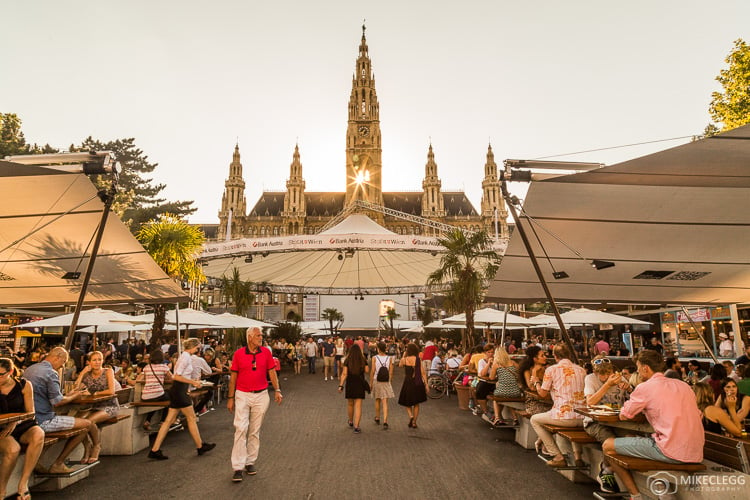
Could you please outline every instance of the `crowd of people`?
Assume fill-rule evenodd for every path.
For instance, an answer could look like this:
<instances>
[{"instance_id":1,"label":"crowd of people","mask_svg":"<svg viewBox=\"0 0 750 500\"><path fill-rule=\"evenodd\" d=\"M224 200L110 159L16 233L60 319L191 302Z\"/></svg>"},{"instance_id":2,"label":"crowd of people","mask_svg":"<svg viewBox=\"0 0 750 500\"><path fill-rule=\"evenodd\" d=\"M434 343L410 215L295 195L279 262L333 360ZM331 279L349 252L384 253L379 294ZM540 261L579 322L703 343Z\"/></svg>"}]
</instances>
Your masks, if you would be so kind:
<instances>
[{"instance_id":1,"label":"crowd of people","mask_svg":"<svg viewBox=\"0 0 750 500\"><path fill-rule=\"evenodd\" d=\"M200 456L216 446L201 439L197 415L211 403L204 390L198 398L191 397L190 390L204 387L202 380L227 377L227 409L234 414L235 435L231 455L232 481L241 481L244 474L255 474L260 445L260 429L270 402L269 383L277 405L284 401L277 374L281 359L299 376L305 364L312 375L322 359L323 381L336 380L345 399L348 425L356 435L362 432L363 404L369 392L374 402L374 423L389 430L389 400L394 399L406 410L409 429L418 429L420 406L427 398L428 377L447 371L457 383L471 386L473 412L496 426L519 424L517 411L489 398L521 400L538 438L535 447L552 468L569 465L546 425L582 429L600 443L604 454L630 455L669 463L702 461L703 430L737 436L744 435L744 421L750 413L750 349L734 363L727 361L706 368L696 359L683 365L677 357L664 359L658 349L648 347L632 357L632 361L617 369L602 342L595 344L595 356L583 366L576 364L567 344L544 345L535 337L516 345L513 340L497 346L484 342L463 355L448 339L431 339L417 343L407 339L350 337L305 338L293 343L280 338L269 345L257 327L247 331L247 345L230 354L222 343L187 339L180 354L174 341L149 351L139 342L107 343L85 355L78 347L68 353L62 346L27 353L22 350L0 360L0 413L35 413L34 419L0 428L0 496L23 446L27 453L18 486L19 498L27 500L29 479L42 451L45 433L73 429L86 430L69 439L49 468L50 473L70 473L66 460L79 444L83 444L82 464L95 463L101 451L100 425L118 414L117 389L142 383L142 401L170 401L165 411L149 413L143 425L146 432L161 423L148 455L153 460L167 460L160 446L180 413ZM577 408L603 404L620 410L621 420L643 414L656 433L651 436L627 436L576 412ZM617 477L635 498L639 492L629 471L604 459L597 476L603 492L619 491ZM97 401L72 417L55 411L83 395L97 396ZM579 444L572 443L574 466L584 466ZM396 368L403 371L402 387L394 391L393 380Z\"/></svg>"}]
</instances>

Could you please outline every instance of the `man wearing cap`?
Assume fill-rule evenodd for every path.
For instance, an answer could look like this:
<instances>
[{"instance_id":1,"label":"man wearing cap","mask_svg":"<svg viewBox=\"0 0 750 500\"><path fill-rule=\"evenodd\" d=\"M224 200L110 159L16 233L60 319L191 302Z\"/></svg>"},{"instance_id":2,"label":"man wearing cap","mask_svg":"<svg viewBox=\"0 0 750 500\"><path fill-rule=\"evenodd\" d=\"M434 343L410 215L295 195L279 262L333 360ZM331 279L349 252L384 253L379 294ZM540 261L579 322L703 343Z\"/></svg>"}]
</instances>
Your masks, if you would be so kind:
<instances>
[{"instance_id":1,"label":"man wearing cap","mask_svg":"<svg viewBox=\"0 0 750 500\"><path fill-rule=\"evenodd\" d=\"M247 330L247 346L239 349L235 352L232 361L227 403L227 409L234 414L235 437L231 457L234 483L243 480L243 471L250 475L256 475L255 463L258 457L259 447L259 435L264 416L269 406L268 377L274 389L276 403L281 405L282 399L274 359L270 350L262 348L262 333L259 327L252 327Z\"/></svg>"},{"instance_id":2,"label":"man wearing cap","mask_svg":"<svg viewBox=\"0 0 750 500\"><path fill-rule=\"evenodd\" d=\"M721 340L719 346L719 357L734 357L734 346L732 341L728 339L727 334L723 333L719 333L719 337Z\"/></svg>"}]
</instances>

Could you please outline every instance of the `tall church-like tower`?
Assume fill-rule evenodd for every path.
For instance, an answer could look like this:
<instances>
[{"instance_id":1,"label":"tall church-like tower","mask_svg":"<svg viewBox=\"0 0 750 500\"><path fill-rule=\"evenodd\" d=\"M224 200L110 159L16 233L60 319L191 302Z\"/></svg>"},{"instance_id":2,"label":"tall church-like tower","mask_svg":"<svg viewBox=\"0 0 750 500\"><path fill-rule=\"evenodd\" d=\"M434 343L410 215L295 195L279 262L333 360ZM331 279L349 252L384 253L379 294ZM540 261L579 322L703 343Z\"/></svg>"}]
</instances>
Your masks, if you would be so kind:
<instances>
[{"instance_id":1,"label":"tall church-like tower","mask_svg":"<svg viewBox=\"0 0 750 500\"><path fill-rule=\"evenodd\" d=\"M507 224L508 213L503 199L501 195L500 181L498 177L498 168L494 159L494 155L491 145L489 145L486 157L486 161L484 169L484 179L482 183L481 216L483 225L491 236L495 234L495 220L497 220L497 234L499 238L507 238L509 235Z\"/></svg>"},{"instance_id":2,"label":"tall church-like tower","mask_svg":"<svg viewBox=\"0 0 750 500\"><path fill-rule=\"evenodd\" d=\"M286 184L287 190L284 200L284 207L281 215L283 219L286 230L286 234L300 234L304 229L306 212L305 187L305 182L302 175L302 166L300 160L300 155L298 145L295 145L293 160L290 166L290 175Z\"/></svg>"},{"instance_id":3,"label":"tall church-like tower","mask_svg":"<svg viewBox=\"0 0 750 500\"><path fill-rule=\"evenodd\" d=\"M229 167L229 176L225 183L225 188L219 213L219 226L217 229L217 239L222 240L227 239L227 227L229 222L231 237L234 238L240 237L244 231L244 223L247 211L245 195L245 183L242 173L242 166L240 159L239 146L236 144L233 155L233 159Z\"/></svg>"},{"instance_id":4,"label":"tall church-like tower","mask_svg":"<svg viewBox=\"0 0 750 500\"><path fill-rule=\"evenodd\" d=\"M441 181L437 174L437 164L435 163L432 145L430 143L427 156L428 158L425 168L425 177L422 183L423 189L421 212L422 217L434 219L434 218L443 218L446 214L444 207L444 201L441 189Z\"/></svg>"},{"instance_id":5,"label":"tall church-like tower","mask_svg":"<svg viewBox=\"0 0 750 500\"><path fill-rule=\"evenodd\" d=\"M353 201L360 199L383 206L382 183L382 150L378 100L375 88L375 81L371 66L365 34L365 26L363 25L358 58L356 62L356 70L352 80L352 88L348 108L348 124L346 138L346 184L345 207Z\"/></svg>"}]
</instances>

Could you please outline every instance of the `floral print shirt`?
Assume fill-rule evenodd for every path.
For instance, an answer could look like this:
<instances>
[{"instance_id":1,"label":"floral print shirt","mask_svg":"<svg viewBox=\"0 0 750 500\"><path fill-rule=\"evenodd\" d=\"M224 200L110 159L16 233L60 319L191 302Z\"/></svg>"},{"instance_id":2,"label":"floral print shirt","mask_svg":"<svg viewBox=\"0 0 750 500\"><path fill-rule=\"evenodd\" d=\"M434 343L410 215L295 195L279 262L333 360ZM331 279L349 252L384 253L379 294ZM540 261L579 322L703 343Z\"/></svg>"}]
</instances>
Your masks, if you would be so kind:
<instances>
[{"instance_id":1,"label":"floral print shirt","mask_svg":"<svg viewBox=\"0 0 750 500\"><path fill-rule=\"evenodd\" d=\"M585 407L584 384L586 373L582 367L572 363L570 359L563 359L549 367L545 372L541 387L542 389L551 393L553 402L553 407L550 413L553 418L560 419L583 419L582 415L575 413L574 408Z\"/></svg>"}]
</instances>

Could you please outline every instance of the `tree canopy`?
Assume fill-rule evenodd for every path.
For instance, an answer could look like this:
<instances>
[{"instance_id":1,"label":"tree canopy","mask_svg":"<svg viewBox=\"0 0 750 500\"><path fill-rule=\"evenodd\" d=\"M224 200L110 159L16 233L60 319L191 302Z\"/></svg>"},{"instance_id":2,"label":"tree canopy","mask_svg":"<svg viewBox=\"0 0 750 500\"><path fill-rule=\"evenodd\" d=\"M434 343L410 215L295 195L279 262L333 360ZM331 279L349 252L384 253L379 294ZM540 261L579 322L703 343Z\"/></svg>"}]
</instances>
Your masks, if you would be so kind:
<instances>
[{"instance_id":1,"label":"tree canopy","mask_svg":"<svg viewBox=\"0 0 750 500\"><path fill-rule=\"evenodd\" d=\"M54 153L58 151L48 144L41 146L34 144L27 144L25 137L21 129L22 121L15 113L0 113L0 160L6 156L19 155L49 153Z\"/></svg>"},{"instance_id":2,"label":"tree canopy","mask_svg":"<svg viewBox=\"0 0 750 500\"><path fill-rule=\"evenodd\" d=\"M483 300L488 281L493 278L498 268L499 255L492 249L492 241L485 231L481 231L467 234L459 229L455 229L444 237L438 238L439 243L447 250L441 257L440 267L429 275L427 284L431 286L436 285L449 285L443 304L450 310L464 313L466 317L466 329L462 341L464 352L468 349L468 339L473 339L474 331L474 313Z\"/></svg>"},{"instance_id":3,"label":"tree canopy","mask_svg":"<svg viewBox=\"0 0 750 500\"><path fill-rule=\"evenodd\" d=\"M723 92L713 92L709 110L713 123L706 128L705 135L712 135L719 131L727 131L746 124L750 122L750 46L741 39L734 41L734 47L725 60L728 65L727 69L722 69L716 79L723 88Z\"/></svg>"},{"instance_id":4,"label":"tree canopy","mask_svg":"<svg viewBox=\"0 0 750 500\"><path fill-rule=\"evenodd\" d=\"M112 209L129 226L134 235L140 230L143 224L162 214L174 214L180 218L195 212L196 208L192 206L193 201L178 201L170 202L159 196L166 184L153 184L153 180L145 176L154 171L158 164L150 162L147 155L135 145L135 138L128 138L105 142L88 137L78 146L71 146L71 150L85 151L92 150L113 152L121 166L121 171L118 182L119 191ZM99 184L105 181L98 179Z\"/></svg>"}]
</instances>

